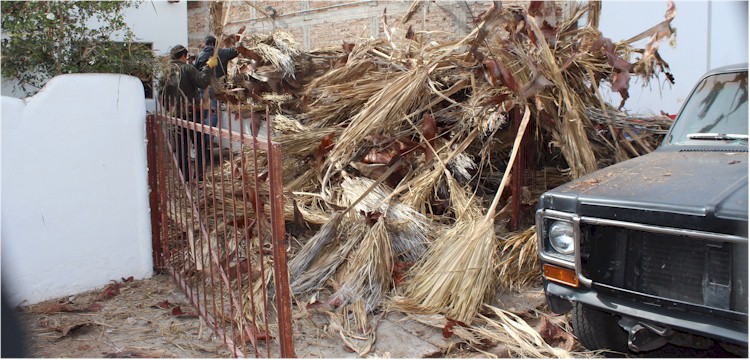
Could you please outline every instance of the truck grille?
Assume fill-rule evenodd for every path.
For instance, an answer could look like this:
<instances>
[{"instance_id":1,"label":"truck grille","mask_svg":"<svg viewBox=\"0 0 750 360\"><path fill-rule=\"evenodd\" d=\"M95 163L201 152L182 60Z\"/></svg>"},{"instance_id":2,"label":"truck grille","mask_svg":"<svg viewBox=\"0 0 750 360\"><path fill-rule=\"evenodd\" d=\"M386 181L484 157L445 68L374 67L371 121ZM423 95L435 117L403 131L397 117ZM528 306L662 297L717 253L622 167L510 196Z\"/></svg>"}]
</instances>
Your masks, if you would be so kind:
<instances>
[{"instance_id":1,"label":"truck grille","mask_svg":"<svg viewBox=\"0 0 750 360\"><path fill-rule=\"evenodd\" d=\"M581 254L582 274L594 282L664 299L683 302L715 309L736 311L747 313L747 244L711 241L679 235L661 234L607 225L596 225L581 223Z\"/></svg>"}]
</instances>

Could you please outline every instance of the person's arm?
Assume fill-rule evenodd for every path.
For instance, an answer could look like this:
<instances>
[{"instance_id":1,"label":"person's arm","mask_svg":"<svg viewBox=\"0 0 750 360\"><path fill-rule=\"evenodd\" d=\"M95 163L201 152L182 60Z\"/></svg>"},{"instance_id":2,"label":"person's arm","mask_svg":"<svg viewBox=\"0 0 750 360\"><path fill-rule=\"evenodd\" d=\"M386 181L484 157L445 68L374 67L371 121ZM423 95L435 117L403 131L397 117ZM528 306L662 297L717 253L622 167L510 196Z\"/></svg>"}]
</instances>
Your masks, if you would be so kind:
<instances>
[{"instance_id":1,"label":"person's arm","mask_svg":"<svg viewBox=\"0 0 750 360\"><path fill-rule=\"evenodd\" d=\"M189 77L193 86L202 88L206 88L210 83L210 76L213 69L209 68L209 66L204 66L202 70L198 71L195 67L191 66L188 69Z\"/></svg>"},{"instance_id":2,"label":"person's arm","mask_svg":"<svg viewBox=\"0 0 750 360\"><path fill-rule=\"evenodd\" d=\"M220 48L219 51L219 55L221 59L225 59L225 61L229 61L233 59L238 56L238 51L234 48Z\"/></svg>"},{"instance_id":3,"label":"person's arm","mask_svg":"<svg viewBox=\"0 0 750 360\"><path fill-rule=\"evenodd\" d=\"M209 56L205 56L207 55L203 52L202 52L197 56L194 66L195 64L196 69L201 70L206 64L207 59L208 61Z\"/></svg>"}]
</instances>

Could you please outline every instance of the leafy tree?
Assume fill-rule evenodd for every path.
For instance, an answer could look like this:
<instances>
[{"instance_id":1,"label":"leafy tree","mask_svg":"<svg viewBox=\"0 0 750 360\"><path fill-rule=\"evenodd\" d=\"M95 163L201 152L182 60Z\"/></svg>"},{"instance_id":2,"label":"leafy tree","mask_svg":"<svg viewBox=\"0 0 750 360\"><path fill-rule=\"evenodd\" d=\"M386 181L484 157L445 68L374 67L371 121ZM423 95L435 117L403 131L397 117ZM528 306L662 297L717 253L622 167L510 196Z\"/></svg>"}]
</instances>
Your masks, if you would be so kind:
<instances>
[{"instance_id":1,"label":"leafy tree","mask_svg":"<svg viewBox=\"0 0 750 360\"><path fill-rule=\"evenodd\" d=\"M118 73L134 75L146 80L153 74L154 54L148 47L134 42L135 36L124 21L123 11L129 7L138 7L140 2L132 1L1 1L0 5L2 36L2 77L15 79L25 92L29 86L40 88L47 80L56 75L72 73ZM111 41L110 35L122 35L123 41ZM95 23L101 26L90 26Z\"/></svg>"}]
</instances>

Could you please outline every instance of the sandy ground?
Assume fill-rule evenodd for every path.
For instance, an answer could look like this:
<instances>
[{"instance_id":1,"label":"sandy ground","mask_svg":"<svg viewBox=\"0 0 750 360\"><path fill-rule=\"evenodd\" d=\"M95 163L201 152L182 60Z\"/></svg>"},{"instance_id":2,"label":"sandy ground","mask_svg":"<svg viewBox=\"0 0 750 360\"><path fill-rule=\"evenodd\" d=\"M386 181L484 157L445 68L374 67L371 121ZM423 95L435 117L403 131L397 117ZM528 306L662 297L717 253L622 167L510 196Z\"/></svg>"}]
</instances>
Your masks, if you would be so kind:
<instances>
[{"instance_id":1,"label":"sandy ground","mask_svg":"<svg viewBox=\"0 0 750 360\"><path fill-rule=\"evenodd\" d=\"M149 279L137 281L122 279L104 288L21 308L20 319L26 335L26 356L38 358L229 358L232 354L222 340L196 316L196 311L170 276L158 275ZM463 346L455 337L445 338L441 330L410 322L401 314L388 314L378 326L378 339L367 357L394 358L415 358L434 357L457 358L487 358L486 354L479 353ZM295 355L301 358L356 358L361 357L344 344L335 332L328 331L330 326L325 316L317 314L296 317L293 326ZM525 292L500 294L497 305L522 317L539 332L541 317L555 318L558 323L563 318L547 313L541 288L532 288ZM717 346L704 350L693 350L668 346L637 357L735 357ZM501 345L485 349L499 358L510 356ZM584 350L575 342L569 348L577 351Z\"/></svg>"},{"instance_id":2,"label":"sandy ground","mask_svg":"<svg viewBox=\"0 0 750 360\"><path fill-rule=\"evenodd\" d=\"M26 328L29 356L43 358L104 358L111 357L184 358L221 358L230 356L228 349L195 314L195 310L170 277L165 275L158 275L147 280L113 283L107 288L49 301L23 308L21 319ZM118 291L113 291L114 287L119 287Z\"/></svg>"},{"instance_id":3,"label":"sandy ground","mask_svg":"<svg viewBox=\"0 0 750 360\"><path fill-rule=\"evenodd\" d=\"M44 358L219 358L232 357L229 348L196 315L196 311L169 275L158 275L149 279L137 281L119 280L104 288L21 308L20 318L27 336L26 352L29 357ZM369 356L403 358L428 357L470 357L478 355L461 348L457 340L444 339L440 330L404 321L403 315L392 314L382 322L378 340ZM329 319L319 314L296 317L293 326L296 356L304 358L359 358L357 354L343 344L339 335L327 331ZM529 296L506 298L505 307L538 307L544 303L539 291L532 291ZM522 312L528 309L517 309Z\"/></svg>"}]
</instances>

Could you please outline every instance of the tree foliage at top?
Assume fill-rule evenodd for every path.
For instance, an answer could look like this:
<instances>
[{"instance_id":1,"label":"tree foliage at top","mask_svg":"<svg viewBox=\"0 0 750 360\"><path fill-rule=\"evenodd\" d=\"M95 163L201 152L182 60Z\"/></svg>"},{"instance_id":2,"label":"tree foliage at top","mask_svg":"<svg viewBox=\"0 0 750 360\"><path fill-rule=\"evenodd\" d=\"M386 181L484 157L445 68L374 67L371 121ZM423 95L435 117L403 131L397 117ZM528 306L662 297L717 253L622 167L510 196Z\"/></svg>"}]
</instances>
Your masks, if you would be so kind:
<instances>
[{"instance_id":1,"label":"tree foliage at top","mask_svg":"<svg viewBox=\"0 0 750 360\"><path fill-rule=\"evenodd\" d=\"M20 87L25 91L29 86L40 88L51 78L57 75L73 73L115 73L130 74L146 80L153 72L154 54L147 46L134 42L135 36L125 22L123 12L127 7L138 6L139 2L129 1L1 1L0 5L2 34L2 77L16 79ZM111 35L121 35L122 41L111 41ZM92 23L101 25L91 27Z\"/></svg>"}]
</instances>

